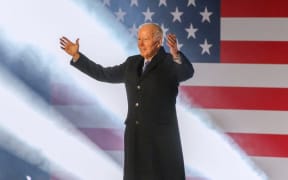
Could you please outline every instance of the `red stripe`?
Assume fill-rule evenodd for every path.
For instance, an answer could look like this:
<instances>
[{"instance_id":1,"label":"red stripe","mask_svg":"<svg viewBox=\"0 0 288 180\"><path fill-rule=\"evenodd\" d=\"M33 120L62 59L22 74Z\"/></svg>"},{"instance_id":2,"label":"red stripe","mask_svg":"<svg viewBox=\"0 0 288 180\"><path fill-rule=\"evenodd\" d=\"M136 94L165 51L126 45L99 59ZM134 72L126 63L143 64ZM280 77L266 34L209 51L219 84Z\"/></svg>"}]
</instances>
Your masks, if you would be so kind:
<instances>
[{"instance_id":1,"label":"red stripe","mask_svg":"<svg viewBox=\"0 0 288 180\"><path fill-rule=\"evenodd\" d=\"M222 63L250 63L273 64L288 64L288 53L286 53L286 52L288 48L288 42L270 42L242 41L221 41L221 51L220 58Z\"/></svg>"},{"instance_id":2,"label":"red stripe","mask_svg":"<svg viewBox=\"0 0 288 180\"><path fill-rule=\"evenodd\" d=\"M277 157L288 157L288 135L267 134L256 134L236 133L228 133L229 136L250 156L256 156Z\"/></svg>"},{"instance_id":3,"label":"red stripe","mask_svg":"<svg viewBox=\"0 0 288 180\"><path fill-rule=\"evenodd\" d=\"M288 1L284 0L275 0L271 1L267 0L221 0L221 16L224 17L288 17L288 13L287 9L288 5Z\"/></svg>"},{"instance_id":4,"label":"red stripe","mask_svg":"<svg viewBox=\"0 0 288 180\"><path fill-rule=\"evenodd\" d=\"M98 100L91 98L91 96L87 96L85 92L76 87L73 87L72 84L71 84L51 83L50 87L51 87L50 93L51 91L50 99L50 103L54 105L91 105L93 104L96 105Z\"/></svg>"},{"instance_id":5,"label":"red stripe","mask_svg":"<svg viewBox=\"0 0 288 180\"><path fill-rule=\"evenodd\" d=\"M94 143L102 149L105 150L124 150L123 139L123 134L122 130L118 129L106 128L80 128L80 131L84 134Z\"/></svg>"},{"instance_id":6,"label":"red stripe","mask_svg":"<svg viewBox=\"0 0 288 180\"><path fill-rule=\"evenodd\" d=\"M259 110L288 110L288 88L270 88L236 87L223 87L201 86L181 86L180 88L184 93L187 99L191 104L205 108L226 109L236 109Z\"/></svg>"}]
</instances>

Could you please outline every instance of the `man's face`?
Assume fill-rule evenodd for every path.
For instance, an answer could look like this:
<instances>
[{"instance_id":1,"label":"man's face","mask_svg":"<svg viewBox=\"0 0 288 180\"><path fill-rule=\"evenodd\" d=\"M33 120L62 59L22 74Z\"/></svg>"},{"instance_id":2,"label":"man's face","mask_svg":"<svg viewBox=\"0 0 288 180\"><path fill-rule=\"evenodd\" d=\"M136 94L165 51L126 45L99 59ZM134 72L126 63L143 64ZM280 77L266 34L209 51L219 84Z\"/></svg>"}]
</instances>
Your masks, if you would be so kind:
<instances>
[{"instance_id":1,"label":"man's face","mask_svg":"<svg viewBox=\"0 0 288 180\"><path fill-rule=\"evenodd\" d=\"M161 42L152 36L155 29L154 30L153 26L144 26L140 28L138 32L138 48L140 52L141 56L142 56L146 59L150 59L156 54L160 47Z\"/></svg>"}]
</instances>

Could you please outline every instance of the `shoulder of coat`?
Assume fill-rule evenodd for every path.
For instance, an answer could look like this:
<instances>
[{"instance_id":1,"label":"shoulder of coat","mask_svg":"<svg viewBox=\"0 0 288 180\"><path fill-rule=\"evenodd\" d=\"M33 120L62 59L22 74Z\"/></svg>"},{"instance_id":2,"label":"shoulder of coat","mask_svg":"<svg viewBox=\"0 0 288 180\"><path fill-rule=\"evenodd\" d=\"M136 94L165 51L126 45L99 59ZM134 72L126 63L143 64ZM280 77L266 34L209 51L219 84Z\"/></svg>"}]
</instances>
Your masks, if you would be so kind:
<instances>
[{"instance_id":1,"label":"shoulder of coat","mask_svg":"<svg viewBox=\"0 0 288 180\"><path fill-rule=\"evenodd\" d=\"M129 56L127 59L127 61L134 61L135 62L142 61L145 59L140 55L132 55L134 56Z\"/></svg>"}]
</instances>

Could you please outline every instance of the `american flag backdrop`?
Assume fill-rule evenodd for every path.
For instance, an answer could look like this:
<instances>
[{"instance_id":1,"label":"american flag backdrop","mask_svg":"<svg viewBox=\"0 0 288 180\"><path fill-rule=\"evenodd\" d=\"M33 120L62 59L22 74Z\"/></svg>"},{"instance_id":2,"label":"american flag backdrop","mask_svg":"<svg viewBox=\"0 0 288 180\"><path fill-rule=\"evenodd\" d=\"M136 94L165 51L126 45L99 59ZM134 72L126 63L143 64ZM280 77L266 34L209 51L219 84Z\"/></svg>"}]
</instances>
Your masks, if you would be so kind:
<instances>
[{"instance_id":1,"label":"american flag backdrop","mask_svg":"<svg viewBox=\"0 0 288 180\"><path fill-rule=\"evenodd\" d=\"M76 77L64 76L66 72L62 66L58 67L53 59L59 51L63 52L58 46L58 33L68 32L80 34L79 29L84 29L83 37L86 33L89 38L81 40L81 51L86 51L86 47L98 40L91 31L89 23L107 18L106 14L102 16L86 22L86 16L79 17L67 2L84 5L84 14L93 15L97 11L102 12L103 8L115 20L123 26L128 35L133 38L130 47L136 48L138 26L143 23L150 22L158 23L165 33L176 33L178 40L178 47L191 61L195 68L195 74L193 78L182 83L180 87L182 97L194 109L199 109L207 113L215 124L237 143L258 167L265 172L270 180L284 180L288 179L288 99L288 52L288 1L284 0L148 0L75 0L44 1L38 2L31 0L23 1L13 0L13 4L7 8L8 1L0 6L0 66L14 76L32 92L40 96L42 100L50 106L48 110L56 110L62 118L70 121L94 143L107 153L120 167L123 162L123 120L106 110L112 107L122 109L123 104L118 104L122 99L117 102L104 106L97 96L101 96L101 87L88 90L77 83L85 78L83 73L74 70L67 61L68 57L61 57L67 67L75 73ZM29 179L31 174L32 179L46 180L51 179L50 174L20 159L9 154L5 148L0 147L0 180L6 173L11 177L18 173ZM111 100L118 98L123 92L115 92L114 85L103 85ZM118 25L110 24L110 29L114 31L117 38L122 38L122 32ZM187 173L187 180L204 180L199 174ZM0 115L9 114L4 112L8 102L1 100L0 105ZM20 114L21 109L13 107L10 114ZM89 84L100 85L91 78L85 77ZM98 53L97 48L92 47L93 54L85 53L88 57ZM108 47L106 53L109 58L114 47ZM43 44L53 45L52 51L48 51ZM38 135L34 130L40 130L44 127L33 127L34 137ZM25 38L33 42L31 46L24 44ZM106 63L106 59L100 60L91 58L101 64ZM60 150L65 149L62 144L57 144ZM10 40L13 35L19 38L14 41ZM49 19L53 14L57 14L56 18ZM67 26L71 24L67 30L60 25ZM23 117L23 122L31 117ZM8 85L1 86L4 90ZM41 14L41 10L48 13ZM39 19L32 19L38 15ZM13 167L20 171L13 171ZM9 29L8 24L14 27ZM121 42L125 45L130 42ZM95 43L102 45L100 41ZM55 61L61 61L55 57ZM4 96L1 91L0 97ZM121 62L125 60L119 58ZM61 2L63 6L59 7ZM28 6L32 8L27 10Z\"/></svg>"},{"instance_id":2,"label":"american flag backdrop","mask_svg":"<svg viewBox=\"0 0 288 180\"><path fill-rule=\"evenodd\" d=\"M186 53L186 54L192 62L219 62L220 32L220 1L198 1L196 6L196 0L184 1L169 1L165 0L155 1L152 0L148 1L142 1L134 0L130 1L126 0L118 1L105 0L103 2L108 9L114 14L116 19L125 25L132 36L137 37L138 26L146 22L151 22L158 23L162 27L164 34L171 33L177 34L178 40L178 45L181 50Z\"/></svg>"},{"instance_id":3,"label":"american flag backdrop","mask_svg":"<svg viewBox=\"0 0 288 180\"><path fill-rule=\"evenodd\" d=\"M136 37L137 27L141 24L147 22L154 22L160 24L165 33L175 33L178 38L178 46L189 58L196 68L196 73L194 77L183 84L180 89L188 95L188 99L195 107L203 109L211 115L213 121L227 133L256 163L273 180L283 180L288 178L288 173L284 170L288 163L287 157L288 153L288 89L287 73L288 25L287 12L288 2L283 0L270 1L266 0L183 0L178 1L168 0L149 0L145 1L137 0L103 0L103 5L110 10L117 20L124 24L131 35Z\"/></svg>"}]
</instances>

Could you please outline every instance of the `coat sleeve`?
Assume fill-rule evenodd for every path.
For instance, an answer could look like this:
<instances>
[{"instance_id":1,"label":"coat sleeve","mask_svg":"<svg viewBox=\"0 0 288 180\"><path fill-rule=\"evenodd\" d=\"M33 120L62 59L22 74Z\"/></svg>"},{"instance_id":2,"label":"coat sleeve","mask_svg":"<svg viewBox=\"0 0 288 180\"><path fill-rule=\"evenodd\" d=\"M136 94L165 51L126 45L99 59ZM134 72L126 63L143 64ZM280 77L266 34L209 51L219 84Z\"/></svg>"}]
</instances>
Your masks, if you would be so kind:
<instances>
[{"instance_id":1,"label":"coat sleeve","mask_svg":"<svg viewBox=\"0 0 288 180\"><path fill-rule=\"evenodd\" d=\"M194 68L192 64L186 57L182 52L179 52L181 60L181 64L179 64L175 62L174 64L176 71L177 77L179 82L184 81L190 78L194 75Z\"/></svg>"},{"instance_id":2,"label":"coat sleeve","mask_svg":"<svg viewBox=\"0 0 288 180\"><path fill-rule=\"evenodd\" d=\"M127 61L119 65L114 66L110 67L104 67L101 65L94 62L89 59L84 55L80 53L80 58L75 62L74 63L72 59L70 62L70 64L79 70L83 72L93 78L99 81L106 82L115 83L119 83L124 82L124 78Z\"/></svg>"}]
</instances>

